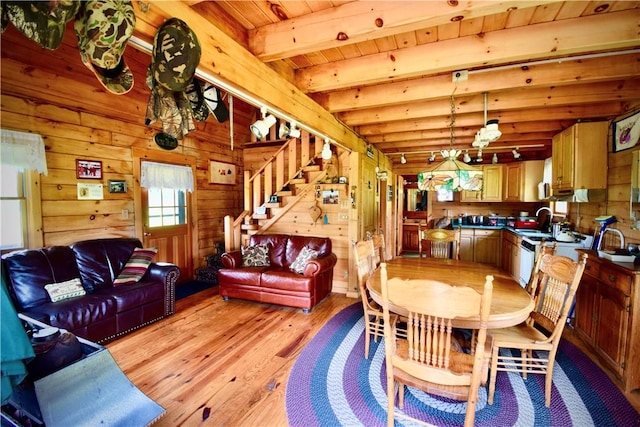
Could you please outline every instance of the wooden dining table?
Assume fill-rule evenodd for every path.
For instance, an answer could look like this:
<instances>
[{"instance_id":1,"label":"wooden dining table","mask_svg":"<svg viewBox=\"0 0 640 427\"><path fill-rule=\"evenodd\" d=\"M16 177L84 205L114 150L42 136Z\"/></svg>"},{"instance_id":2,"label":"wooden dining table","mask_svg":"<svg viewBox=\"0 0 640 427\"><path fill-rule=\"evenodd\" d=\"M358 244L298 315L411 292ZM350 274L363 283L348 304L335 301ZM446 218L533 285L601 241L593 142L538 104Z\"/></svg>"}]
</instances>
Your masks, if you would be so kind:
<instances>
[{"instance_id":1,"label":"wooden dining table","mask_svg":"<svg viewBox=\"0 0 640 427\"><path fill-rule=\"evenodd\" d=\"M494 276L491 308L488 323L488 329L502 328L516 325L526 320L534 307L533 300L523 287L506 272L492 265L467 261L429 258L418 258L398 257L386 263L387 275L389 279L396 277L402 279L428 279L441 281L450 285L471 287L482 294L487 275ZM371 296L378 304L382 303L380 267L366 284ZM477 329L479 325L479 317L473 318L455 319L454 326L460 328ZM401 315L407 314L399 307L390 306L391 311Z\"/></svg>"}]
</instances>

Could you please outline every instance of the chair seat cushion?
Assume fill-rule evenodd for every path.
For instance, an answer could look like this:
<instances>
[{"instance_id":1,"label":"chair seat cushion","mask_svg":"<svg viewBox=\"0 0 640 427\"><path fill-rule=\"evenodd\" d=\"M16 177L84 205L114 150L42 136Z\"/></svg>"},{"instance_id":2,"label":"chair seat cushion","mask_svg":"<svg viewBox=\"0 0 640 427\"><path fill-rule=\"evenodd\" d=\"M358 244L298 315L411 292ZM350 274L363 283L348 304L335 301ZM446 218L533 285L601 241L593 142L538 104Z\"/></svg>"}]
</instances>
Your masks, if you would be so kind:
<instances>
[{"instance_id":1,"label":"chair seat cushion","mask_svg":"<svg viewBox=\"0 0 640 427\"><path fill-rule=\"evenodd\" d=\"M266 271L261 278L261 287L291 291L296 292L311 292L313 288L313 277L306 277L294 272L287 268L285 269L278 269Z\"/></svg>"},{"instance_id":2,"label":"chair seat cushion","mask_svg":"<svg viewBox=\"0 0 640 427\"><path fill-rule=\"evenodd\" d=\"M34 318L41 319L52 326L66 329L72 331L81 329L107 318L115 317L116 313L116 300L109 295L92 294L88 294L84 296L60 301L53 303L42 304L33 309L34 313L26 310L25 314Z\"/></svg>"},{"instance_id":3,"label":"chair seat cushion","mask_svg":"<svg viewBox=\"0 0 640 427\"><path fill-rule=\"evenodd\" d=\"M547 338L542 332L535 328L523 323L512 327L497 329L492 329L487 332L488 336L492 337L495 345L499 347L522 348L523 346L528 348L536 342L541 343L547 340ZM549 346L552 344L540 344L543 346Z\"/></svg>"},{"instance_id":4,"label":"chair seat cushion","mask_svg":"<svg viewBox=\"0 0 640 427\"><path fill-rule=\"evenodd\" d=\"M98 295L110 296L116 301L116 311L120 313L133 308L138 307L156 300L162 300L164 297L164 288L163 283L159 282L142 281L130 284L125 284L109 289L100 289L93 294Z\"/></svg>"},{"instance_id":5,"label":"chair seat cushion","mask_svg":"<svg viewBox=\"0 0 640 427\"><path fill-rule=\"evenodd\" d=\"M262 273L270 267L244 267L239 269L222 269L218 270L218 277L219 283L226 284L238 284L254 286L260 286L261 277Z\"/></svg>"}]
</instances>

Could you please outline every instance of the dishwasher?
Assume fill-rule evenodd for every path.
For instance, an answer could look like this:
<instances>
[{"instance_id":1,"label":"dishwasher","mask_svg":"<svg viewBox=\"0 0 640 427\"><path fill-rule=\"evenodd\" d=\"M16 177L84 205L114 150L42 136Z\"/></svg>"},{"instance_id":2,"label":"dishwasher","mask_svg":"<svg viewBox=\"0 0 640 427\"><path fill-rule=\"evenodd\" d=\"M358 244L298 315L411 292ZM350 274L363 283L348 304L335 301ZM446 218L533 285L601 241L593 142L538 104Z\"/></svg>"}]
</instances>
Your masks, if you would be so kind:
<instances>
[{"instance_id":1,"label":"dishwasher","mask_svg":"<svg viewBox=\"0 0 640 427\"><path fill-rule=\"evenodd\" d=\"M520 247L521 247L520 256L520 276L519 280L520 284L523 288L526 286L530 278L531 274L535 261L536 249L537 245L526 240L522 239Z\"/></svg>"}]
</instances>

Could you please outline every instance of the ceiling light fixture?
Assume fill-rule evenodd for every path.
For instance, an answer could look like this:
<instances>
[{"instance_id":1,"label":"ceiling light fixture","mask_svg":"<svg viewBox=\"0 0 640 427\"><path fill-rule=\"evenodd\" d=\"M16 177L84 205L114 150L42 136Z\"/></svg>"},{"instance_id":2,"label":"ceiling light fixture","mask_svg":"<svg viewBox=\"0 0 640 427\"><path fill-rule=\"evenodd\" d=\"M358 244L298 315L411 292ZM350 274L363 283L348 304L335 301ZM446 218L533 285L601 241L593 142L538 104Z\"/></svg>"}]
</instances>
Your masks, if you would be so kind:
<instances>
[{"instance_id":1,"label":"ceiling light fixture","mask_svg":"<svg viewBox=\"0 0 640 427\"><path fill-rule=\"evenodd\" d=\"M406 158L405 157L404 153L402 153L401 156L400 160L401 164L406 164L407 162Z\"/></svg>"},{"instance_id":2,"label":"ceiling light fixture","mask_svg":"<svg viewBox=\"0 0 640 427\"><path fill-rule=\"evenodd\" d=\"M512 153L515 160L520 160L521 158L521 153L519 153L519 147L517 147L512 150Z\"/></svg>"},{"instance_id":3,"label":"ceiling light fixture","mask_svg":"<svg viewBox=\"0 0 640 427\"><path fill-rule=\"evenodd\" d=\"M499 120L495 119L487 120L487 112L488 96L488 92L483 92L484 100L484 126L477 132L474 140L472 146L476 147L481 148L487 147L490 143L495 141L500 138L501 134L502 134L498 127Z\"/></svg>"},{"instance_id":4,"label":"ceiling light fixture","mask_svg":"<svg viewBox=\"0 0 640 427\"><path fill-rule=\"evenodd\" d=\"M456 112L454 96L455 88L450 98L451 115L450 132L450 145L449 150L440 151L444 158L444 160L434 166L430 166L427 171L418 173L418 188L423 191L460 191L464 190L477 191L482 190L482 170L459 161L457 159L461 151L453 148L455 144L455 130ZM432 157L435 161L435 157L432 152Z\"/></svg>"},{"instance_id":5,"label":"ceiling light fixture","mask_svg":"<svg viewBox=\"0 0 640 427\"><path fill-rule=\"evenodd\" d=\"M464 157L463 155L463 160L465 163L469 163L471 162L471 158L469 154L468 150L465 150Z\"/></svg>"},{"instance_id":6,"label":"ceiling light fixture","mask_svg":"<svg viewBox=\"0 0 640 427\"><path fill-rule=\"evenodd\" d=\"M330 144L328 139L325 139L323 148L321 154L322 159L326 160L330 160L332 156L332 152Z\"/></svg>"},{"instance_id":7,"label":"ceiling light fixture","mask_svg":"<svg viewBox=\"0 0 640 427\"><path fill-rule=\"evenodd\" d=\"M250 126L251 132L259 139L263 139L268 134L269 130L276 122L276 118L272 115L267 113L266 107L261 107L260 111L262 115L262 119L257 121Z\"/></svg>"},{"instance_id":8,"label":"ceiling light fixture","mask_svg":"<svg viewBox=\"0 0 640 427\"><path fill-rule=\"evenodd\" d=\"M294 121L291 122L289 127L284 121L280 124L278 133L279 139L290 138L299 138L301 134L299 129L297 127L297 123Z\"/></svg>"}]
</instances>

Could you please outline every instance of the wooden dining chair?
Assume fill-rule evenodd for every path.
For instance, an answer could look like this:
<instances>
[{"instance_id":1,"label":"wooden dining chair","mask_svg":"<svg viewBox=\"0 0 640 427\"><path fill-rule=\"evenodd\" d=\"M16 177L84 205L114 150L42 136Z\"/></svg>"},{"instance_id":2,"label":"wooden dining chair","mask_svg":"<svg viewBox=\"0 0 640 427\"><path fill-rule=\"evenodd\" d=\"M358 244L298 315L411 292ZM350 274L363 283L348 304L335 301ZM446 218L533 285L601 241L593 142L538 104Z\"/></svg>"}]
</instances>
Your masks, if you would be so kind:
<instances>
[{"instance_id":1,"label":"wooden dining chair","mask_svg":"<svg viewBox=\"0 0 640 427\"><path fill-rule=\"evenodd\" d=\"M540 277L535 277L540 274L540 266L543 256L547 254L555 255L557 251L558 243L554 242L550 247L545 244L546 240L543 238L537 252L531 274L530 278L525 288L530 295L535 298Z\"/></svg>"},{"instance_id":2,"label":"wooden dining chair","mask_svg":"<svg viewBox=\"0 0 640 427\"><path fill-rule=\"evenodd\" d=\"M419 230L419 257L427 256L425 257L441 258L460 259L460 243L461 229L450 230L446 229L434 229L427 228Z\"/></svg>"},{"instance_id":3,"label":"wooden dining chair","mask_svg":"<svg viewBox=\"0 0 640 427\"><path fill-rule=\"evenodd\" d=\"M491 344L487 337L487 323L492 299L493 276L487 274L482 295L470 287L453 286L434 280L404 280L397 278L387 279L386 263L381 263L381 273L387 382L388 412L387 425L393 427L395 416L423 422L401 412L395 412L395 384L398 383L398 408L404 408L404 386L408 385L428 392L435 386L441 395L443 389L451 392L450 398L467 401L465 426L473 426L479 387L482 381L482 368L490 353ZM479 318L477 338L472 354L467 354L458 347L452 335L454 319L458 317L475 317ZM406 323L406 337L400 337L395 330L397 323L391 307L399 311L398 306L408 313Z\"/></svg>"},{"instance_id":4,"label":"wooden dining chair","mask_svg":"<svg viewBox=\"0 0 640 427\"><path fill-rule=\"evenodd\" d=\"M583 253L578 262L563 256L546 254L542 256L538 274L534 277L536 293L534 310L526 322L509 328L489 330L489 335L493 337L493 346L491 362L488 403L493 404L497 373L498 371L513 372L520 372L525 379L528 374L545 374L545 406L550 407L553 372L555 358L566 320L585 267L587 255ZM514 351L500 353L502 349L519 350L519 355Z\"/></svg>"},{"instance_id":5,"label":"wooden dining chair","mask_svg":"<svg viewBox=\"0 0 640 427\"><path fill-rule=\"evenodd\" d=\"M352 242L354 258L356 263L358 283L364 312L365 322L365 358L368 359L371 336L375 341L384 334L383 323L383 315L381 307L372 299L366 286L367 282L374 273L376 268L375 261L375 255L373 239Z\"/></svg>"},{"instance_id":6,"label":"wooden dining chair","mask_svg":"<svg viewBox=\"0 0 640 427\"><path fill-rule=\"evenodd\" d=\"M376 266L379 266L380 263L388 261L389 259L387 255L386 246L384 236L384 234L380 231L371 235L371 239L373 242L375 258Z\"/></svg>"}]
</instances>

